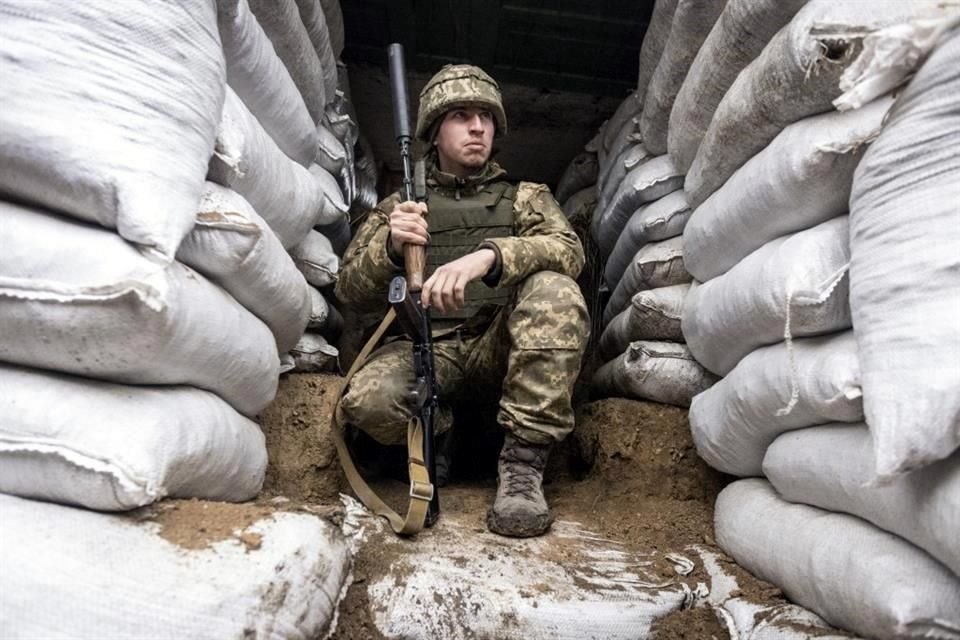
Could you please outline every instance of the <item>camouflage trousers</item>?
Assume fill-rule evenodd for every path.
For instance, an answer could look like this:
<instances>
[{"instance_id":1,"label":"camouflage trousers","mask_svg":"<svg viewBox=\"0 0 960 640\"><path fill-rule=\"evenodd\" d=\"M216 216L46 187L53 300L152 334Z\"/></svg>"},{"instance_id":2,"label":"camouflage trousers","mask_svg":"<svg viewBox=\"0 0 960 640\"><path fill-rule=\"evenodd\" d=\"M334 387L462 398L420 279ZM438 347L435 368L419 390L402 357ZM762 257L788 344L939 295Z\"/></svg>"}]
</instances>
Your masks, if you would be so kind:
<instances>
[{"instance_id":1,"label":"camouflage trousers","mask_svg":"<svg viewBox=\"0 0 960 640\"><path fill-rule=\"evenodd\" d=\"M498 423L521 439L537 444L548 444L560 441L573 430L574 420L571 398L589 335L588 313L582 294L573 279L555 272L544 271L531 276L517 286L513 300L498 311L486 329L466 335L461 332L437 338L434 343L434 357L440 407L435 420L435 431L440 434L452 426L452 405L466 406L499 396ZM364 431L380 443L392 445L405 443L407 422L412 412L408 398L415 380L409 339L400 339L380 347L353 377L338 408L342 420Z\"/></svg>"}]
</instances>

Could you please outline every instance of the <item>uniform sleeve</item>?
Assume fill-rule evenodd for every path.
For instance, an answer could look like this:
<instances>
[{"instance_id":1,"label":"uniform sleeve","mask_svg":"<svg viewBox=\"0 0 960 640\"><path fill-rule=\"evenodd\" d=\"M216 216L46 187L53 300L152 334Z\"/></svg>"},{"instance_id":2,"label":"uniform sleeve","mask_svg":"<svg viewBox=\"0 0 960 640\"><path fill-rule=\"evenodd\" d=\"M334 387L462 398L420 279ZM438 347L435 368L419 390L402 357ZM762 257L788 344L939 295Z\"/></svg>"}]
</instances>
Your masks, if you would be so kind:
<instances>
[{"instance_id":1,"label":"uniform sleeve","mask_svg":"<svg viewBox=\"0 0 960 640\"><path fill-rule=\"evenodd\" d=\"M499 280L492 283L493 278L484 279L487 284L505 286L517 284L536 272L548 270L557 272L576 278L583 267L585 260L582 244L559 206L545 185L521 182L518 188L514 204L516 235L512 237L489 239L480 244L480 248L491 248L497 255L497 261L490 274L495 276L499 269Z\"/></svg>"},{"instance_id":2,"label":"uniform sleeve","mask_svg":"<svg viewBox=\"0 0 960 640\"><path fill-rule=\"evenodd\" d=\"M371 211L345 251L335 291L336 296L341 303L351 306L358 312L363 313L382 309L386 304L386 295L390 280L401 272L401 266L394 262L388 253L389 222L388 213L400 199L396 194L384 200Z\"/></svg>"}]
</instances>

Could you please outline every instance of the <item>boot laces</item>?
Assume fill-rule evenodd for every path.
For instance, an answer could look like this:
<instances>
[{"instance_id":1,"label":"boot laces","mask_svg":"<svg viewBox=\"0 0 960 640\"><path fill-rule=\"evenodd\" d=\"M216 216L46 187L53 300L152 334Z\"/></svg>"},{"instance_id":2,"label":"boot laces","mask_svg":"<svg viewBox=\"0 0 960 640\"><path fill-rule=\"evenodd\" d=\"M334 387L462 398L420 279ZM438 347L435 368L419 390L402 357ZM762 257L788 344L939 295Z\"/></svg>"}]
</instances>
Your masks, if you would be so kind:
<instances>
[{"instance_id":1,"label":"boot laces","mask_svg":"<svg viewBox=\"0 0 960 640\"><path fill-rule=\"evenodd\" d=\"M504 452L505 471L507 471L505 481L504 493L509 496L515 496L519 495L529 499L535 499L540 493L538 486L541 480L541 470L545 463L546 454L528 448L521 452L511 448Z\"/></svg>"}]
</instances>

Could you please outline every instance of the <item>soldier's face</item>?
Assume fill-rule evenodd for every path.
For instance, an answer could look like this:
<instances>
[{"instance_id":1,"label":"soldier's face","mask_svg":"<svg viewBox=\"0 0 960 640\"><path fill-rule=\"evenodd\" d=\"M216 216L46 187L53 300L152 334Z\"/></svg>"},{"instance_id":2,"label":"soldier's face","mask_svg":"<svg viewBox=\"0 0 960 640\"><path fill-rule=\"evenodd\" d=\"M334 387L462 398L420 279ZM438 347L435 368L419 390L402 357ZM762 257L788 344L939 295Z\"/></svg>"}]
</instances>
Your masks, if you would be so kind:
<instances>
[{"instance_id":1,"label":"soldier's face","mask_svg":"<svg viewBox=\"0 0 960 640\"><path fill-rule=\"evenodd\" d=\"M481 107L460 107L449 110L444 116L437 134L436 143L441 170L465 178L481 169L490 157L492 150L492 143L495 131L495 121L491 111Z\"/></svg>"}]
</instances>

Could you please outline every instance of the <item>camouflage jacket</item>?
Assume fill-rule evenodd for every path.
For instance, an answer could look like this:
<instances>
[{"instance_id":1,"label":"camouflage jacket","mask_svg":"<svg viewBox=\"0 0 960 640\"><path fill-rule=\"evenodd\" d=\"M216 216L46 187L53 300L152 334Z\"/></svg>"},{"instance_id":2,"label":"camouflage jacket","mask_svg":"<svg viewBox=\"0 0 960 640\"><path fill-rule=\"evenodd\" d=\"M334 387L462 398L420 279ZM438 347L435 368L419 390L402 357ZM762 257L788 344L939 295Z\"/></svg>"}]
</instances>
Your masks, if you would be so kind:
<instances>
[{"instance_id":1,"label":"camouflage jacket","mask_svg":"<svg viewBox=\"0 0 960 640\"><path fill-rule=\"evenodd\" d=\"M480 243L477 248L491 248L496 254L496 263L483 281L489 286L514 286L535 272L547 270L554 271L576 278L583 266L585 259L582 244L546 185L521 181L518 187L514 203L514 236L489 239ZM387 286L391 279L403 271L402 258L394 255L389 242L389 214L401 200L400 193L393 193L370 211L345 252L336 288L338 301L361 313L385 310ZM485 184L504 179L506 172L491 160L480 173L465 180L440 171L433 163L428 163L428 189L464 198L472 196Z\"/></svg>"}]
</instances>

